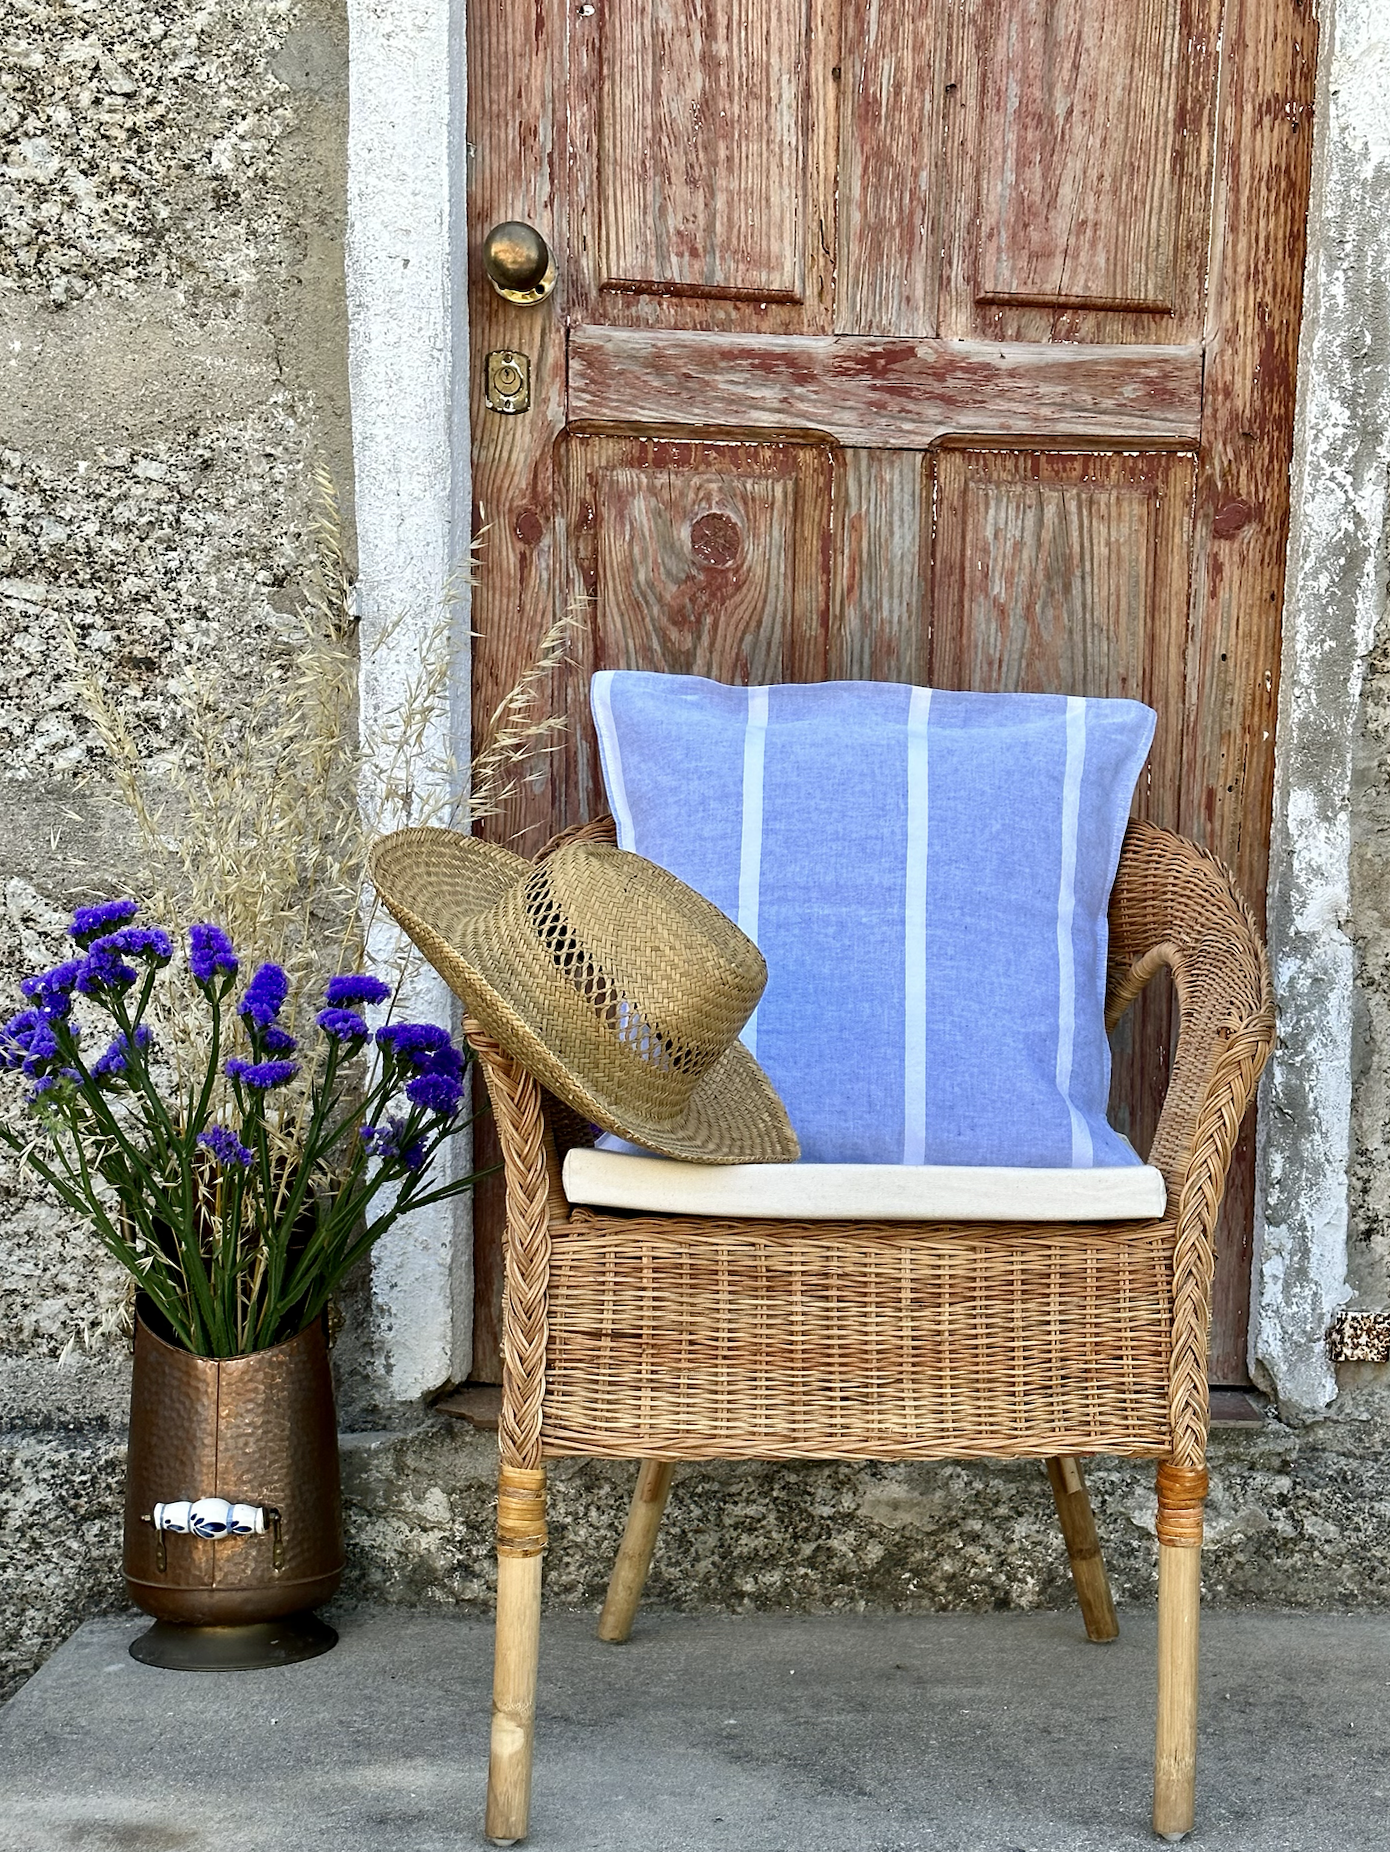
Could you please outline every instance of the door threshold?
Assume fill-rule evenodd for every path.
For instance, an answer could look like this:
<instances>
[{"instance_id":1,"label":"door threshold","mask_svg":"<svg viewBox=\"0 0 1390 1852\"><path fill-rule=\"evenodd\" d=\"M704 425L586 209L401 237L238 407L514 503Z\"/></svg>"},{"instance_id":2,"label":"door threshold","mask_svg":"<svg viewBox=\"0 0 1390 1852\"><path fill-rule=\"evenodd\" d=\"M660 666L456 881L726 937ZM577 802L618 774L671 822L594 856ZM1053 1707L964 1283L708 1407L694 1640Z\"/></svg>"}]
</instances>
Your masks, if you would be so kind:
<instances>
[{"instance_id":1,"label":"door threshold","mask_svg":"<svg viewBox=\"0 0 1390 1852\"><path fill-rule=\"evenodd\" d=\"M501 1386L497 1385L466 1382L446 1392L432 1404L435 1411L464 1421L480 1431L496 1432L499 1426L501 1402Z\"/></svg>"}]
</instances>

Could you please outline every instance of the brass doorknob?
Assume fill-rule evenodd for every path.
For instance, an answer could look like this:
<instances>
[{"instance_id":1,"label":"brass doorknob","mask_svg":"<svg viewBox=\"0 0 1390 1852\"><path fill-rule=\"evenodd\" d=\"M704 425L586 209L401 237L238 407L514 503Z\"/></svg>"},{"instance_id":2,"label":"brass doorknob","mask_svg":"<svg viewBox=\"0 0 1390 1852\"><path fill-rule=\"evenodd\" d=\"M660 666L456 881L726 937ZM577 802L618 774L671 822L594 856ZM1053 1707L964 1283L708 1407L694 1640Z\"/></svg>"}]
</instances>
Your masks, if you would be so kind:
<instances>
[{"instance_id":1,"label":"brass doorknob","mask_svg":"<svg viewBox=\"0 0 1390 1852\"><path fill-rule=\"evenodd\" d=\"M484 270L493 286L502 297L515 303L532 304L544 300L556 286L556 270L551 252L543 236L533 227L521 221L505 221L493 227L484 240L483 251Z\"/></svg>"}]
</instances>

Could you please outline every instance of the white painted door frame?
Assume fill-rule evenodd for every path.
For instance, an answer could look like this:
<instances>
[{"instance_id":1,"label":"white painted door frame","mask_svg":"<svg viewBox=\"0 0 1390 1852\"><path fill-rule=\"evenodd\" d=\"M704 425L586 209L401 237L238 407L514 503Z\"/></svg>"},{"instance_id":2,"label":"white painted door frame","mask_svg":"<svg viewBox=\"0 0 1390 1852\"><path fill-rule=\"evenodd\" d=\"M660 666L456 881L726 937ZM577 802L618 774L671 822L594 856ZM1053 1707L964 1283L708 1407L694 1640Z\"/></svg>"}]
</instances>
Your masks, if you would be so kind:
<instances>
[{"instance_id":1,"label":"white painted door frame","mask_svg":"<svg viewBox=\"0 0 1390 1852\"><path fill-rule=\"evenodd\" d=\"M468 604L458 570L469 558L470 512L468 393L464 0L348 0L350 53L346 271L361 648L361 725L369 750L363 805L383 829L406 821L383 788L389 747L382 743L428 648L439 648L441 619L449 615L454 669L427 736L425 785L440 786L469 759ZM471 1226L466 1199L414 1213L378 1244L373 1256L373 1294L384 1390L399 1401L409 1401L469 1374L472 1310ZM410 983L402 1014L457 1027L455 999L427 967ZM400 943L389 920L375 929L370 955L383 972L393 966Z\"/></svg>"}]
</instances>

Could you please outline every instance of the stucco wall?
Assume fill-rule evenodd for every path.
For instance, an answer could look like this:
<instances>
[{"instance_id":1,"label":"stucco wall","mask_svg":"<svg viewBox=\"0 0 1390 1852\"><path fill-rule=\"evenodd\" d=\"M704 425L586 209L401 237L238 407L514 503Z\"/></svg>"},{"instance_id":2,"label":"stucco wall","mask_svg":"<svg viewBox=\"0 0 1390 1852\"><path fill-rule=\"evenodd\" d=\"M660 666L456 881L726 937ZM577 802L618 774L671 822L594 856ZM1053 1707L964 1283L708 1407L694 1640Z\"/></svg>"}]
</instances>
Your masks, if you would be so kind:
<instances>
[{"instance_id":1,"label":"stucco wall","mask_svg":"<svg viewBox=\"0 0 1390 1852\"><path fill-rule=\"evenodd\" d=\"M448 380L431 306L450 282L446 189L394 193L398 217L384 233L370 163L347 185L347 15L379 37L406 102L457 80L428 0L121 9L98 0L75 11L52 0L14 0L7 22L0 212L28 230L0 252L0 318L7 390L0 406L0 876L0 985L52 952L63 906L120 886L124 839L61 667L68 624L137 706L151 752L169 744L162 686L195 648L255 671L303 571L307 458L323 453L341 484L352 482L343 250L348 197L355 203L354 370L360 426L371 392L420 377L376 345L412 328ZM1377 0L1345 0L1325 23L1318 199L1304 352L1271 926L1283 975L1286 1051L1266 1090L1263 1370L1285 1405L1264 1431L1214 1434L1206 1596L1212 1601L1345 1605L1390 1603L1390 1371L1343 1365L1336 1400L1320 1340L1344 1282L1368 1305L1390 1298L1390 779L1390 633L1386 629L1386 389L1390 136L1375 130L1390 90L1390 47ZM1044 1606L1068 1601L1065 1560L1036 1467L692 1467L679 1472L652 1582L653 1598L686 1606ZM9 1172L0 1172L0 1691L27 1673L85 1613L117 1604L125 1356L102 1326L121 1286L77 1232ZM385 1392L403 1377L374 1369L369 1295L356 1292L341 1353L353 1596L487 1605L494 1442ZM555 1471L549 1598L593 1602L617 1541L631 1470L567 1462ZM459 479L450 430L393 452L376 412L356 443L378 472L362 517L379 581L390 568L392 465L423 472L436 527L415 546L425 580L442 568ZM1118 1594L1147 1601L1154 1590L1152 1469L1100 1462L1090 1477ZM406 132L363 61L353 91L387 161L402 154ZM372 292L394 277L402 313L374 317ZM439 154L451 159L447 111L434 110ZM433 264L418 296L405 284Z\"/></svg>"},{"instance_id":2,"label":"stucco wall","mask_svg":"<svg viewBox=\"0 0 1390 1852\"><path fill-rule=\"evenodd\" d=\"M66 906L121 890L128 841L67 672L68 637L128 704L150 754L171 747L167 683L196 656L253 678L300 593L311 460L321 455L346 488L352 483L342 276L347 32L335 0L126 5L110 0L11 0L0 33L0 718L0 985L8 1012L20 974L56 954ZM87 1237L0 1163L0 1682L32 1667L86 1612L118 1603L119 1498L126 1373L124 1345L101 1330L123 1287Z\"/></svg>"}]
</instances>

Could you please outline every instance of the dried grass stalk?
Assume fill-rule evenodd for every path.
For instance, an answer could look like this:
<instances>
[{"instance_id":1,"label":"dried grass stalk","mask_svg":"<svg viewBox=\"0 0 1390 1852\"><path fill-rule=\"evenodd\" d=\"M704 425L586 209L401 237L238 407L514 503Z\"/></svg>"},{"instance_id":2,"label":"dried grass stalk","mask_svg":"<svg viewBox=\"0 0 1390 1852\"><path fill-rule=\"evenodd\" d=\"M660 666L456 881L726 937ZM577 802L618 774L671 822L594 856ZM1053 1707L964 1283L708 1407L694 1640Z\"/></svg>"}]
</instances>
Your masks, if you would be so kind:
<instances>
[{"instance_id":1,"label":"dried grass stalk","mask_svg":"<svg viewBox=\"0 0 1390 1852\"><path fill-rule=\"evenodd\" d=\"M464 828L497 812L523 780L527 763L550 749L565 722L544 708L546 685L565 658L576 615L568 612L548 630L535 660L495 711L484 747L465 774L436 748L456 663L454 617L446 607L434 625L397 700L367 733L358 725L359 641L336 489L326 469L314 471L313 559L304 605L254 684L198 661L170 688L183 733L181 748L152 763L132 731L126 711L73 649L78 692L110 760L119 798L135 823L140 861L132 872L148 914L177 934L194 919L212 919L227 928L247 965L268 959L285 967L292 984L285 1020L302 1031L330 974L362 963L375 905L366 876L366 849L381 829L440 821ZM200 996L173 972L160 988L163 1018L154 1025L167 1055L182 1073L195 1066L206 1024ZM373 653L389 651L399 625L388 625L373 645ZM474 579L471 564L455 578L451 596Z\"/></svg>"}]
</instances>

